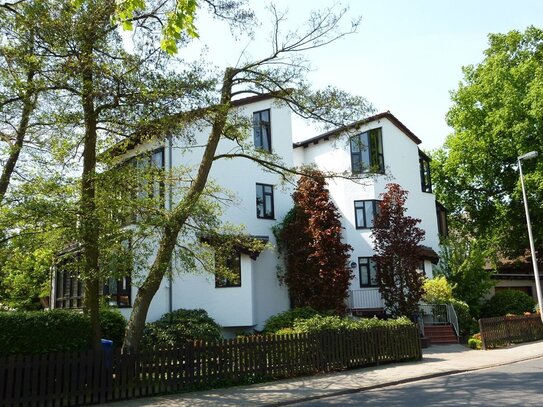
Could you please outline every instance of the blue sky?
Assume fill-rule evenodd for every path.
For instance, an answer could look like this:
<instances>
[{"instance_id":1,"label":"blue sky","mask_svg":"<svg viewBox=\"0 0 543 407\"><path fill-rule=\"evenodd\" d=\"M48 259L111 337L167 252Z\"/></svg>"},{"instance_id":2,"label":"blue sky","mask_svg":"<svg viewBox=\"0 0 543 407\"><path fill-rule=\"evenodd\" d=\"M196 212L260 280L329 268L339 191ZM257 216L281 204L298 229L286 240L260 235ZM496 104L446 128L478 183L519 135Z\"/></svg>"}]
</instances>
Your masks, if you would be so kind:
<instances>
[{"instance_id":1,"label":"blue sky","mask_svg":"<svg viewBox=\"0 0 543 407\"><path fill-rule=\"evenodd\" d=\"M313 70L309 76L317 88L332 84L365 97L375 105L378 111L390 110L423 141L422 149L432 149L439 147L451 130L446 124L445 116L450 106L450 91L456 89L462 77L461 67L482 61L488 33L504 33L513 29L523 31L529 25L543 27L543 0L371 0L350 0L341 3L350 7L349 15L362 15L362 23L357 34L347 37L321 50L313 51L308 54ZM202 19L198 25L201 36L199 42L209 44L208 57L217 65L235 64L242 49L256 57L264 55L268 48L269 27L263 1L249 0L263 25L256 30L255 40L242 39L235 44L224 26ZM275 0L276 7L289 9L287 24L293 27L301 23L309 10L332 4L329 0ZM311 130L295 124L295 139L305 138L314 135Z\"/></svg>"}]
</instances>

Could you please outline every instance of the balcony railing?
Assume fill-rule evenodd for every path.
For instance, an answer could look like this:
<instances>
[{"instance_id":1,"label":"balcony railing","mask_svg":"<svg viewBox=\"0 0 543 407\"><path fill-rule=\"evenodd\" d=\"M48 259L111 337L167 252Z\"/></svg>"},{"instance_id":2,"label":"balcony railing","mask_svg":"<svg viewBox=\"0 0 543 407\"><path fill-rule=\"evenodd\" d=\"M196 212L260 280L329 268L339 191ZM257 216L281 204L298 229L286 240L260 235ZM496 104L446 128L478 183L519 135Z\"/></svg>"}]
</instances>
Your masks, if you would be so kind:
<instances>
[{"instance_id":1,"label":"balcony railing","mask_svg":"<svg viewBox=\"0 0 543 407\"><path fill-rule=\"evenodd\" d=\"M363 288L349 291L348 306L351 310L354 309L377 309L384 308L384 304L381 296L377 287L372 287L370 288Z\"/></svg>"}]
</instances>

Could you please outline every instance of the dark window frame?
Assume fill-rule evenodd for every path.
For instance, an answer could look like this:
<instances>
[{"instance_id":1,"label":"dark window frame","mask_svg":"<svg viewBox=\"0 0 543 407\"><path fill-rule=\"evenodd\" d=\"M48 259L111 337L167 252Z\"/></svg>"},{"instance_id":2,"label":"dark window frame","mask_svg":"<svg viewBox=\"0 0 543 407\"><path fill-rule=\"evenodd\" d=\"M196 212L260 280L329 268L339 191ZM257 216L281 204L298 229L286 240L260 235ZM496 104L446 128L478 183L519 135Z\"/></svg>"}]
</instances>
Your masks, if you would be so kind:
<instances>
[{"instance_id":1,"label":"dark window frame","mask_svg":"<svg viewBox=\"0 0 543 407\"><path fill-rule=\"evenodd\" d=\"M384 154L382 138L382 129L380 126L379 128L375 128L351 137L350 142L351 168L352 174L374 173L379 174L385 174L385 169ZM367 152L367 162L364 162L364 153Z\"/></svg>"},{"instance_id":2,"label":"dark window frame","mask_svg":"<svg viewBox=\"0 0 543 407\"><path fill-rule=\"evenodd\" d=\"M274 192L274 185L260 183L256 183L256 210L257 218L262 219L266 219L275 220L275 215ZM267 215L267 210L266 199L267 195L271 197L271 210L269 215ZM261 202L262 210L262 216L259 212L259 188L261 188L262 204ZM266 187L269 187L271 191L266 193Z\"/></svg>"},{"instance_id":3,"label":"dark window frame","mask_svg":"<svg viewBox=\"0 0 543 407\"><path fill-rule=\"evenodd\" d=\"M430 163L431 159L427 155L420 151L419 152L419 167L421 183L421 188L422 192L432 193L432 189L431 172Z\"/></svg>"},{"instance_id":4,"label":"dark window frame","mask_svg":"<svg viewBox=\"0 0 543 407\"><path fill-rule=\"evenodd\" d=\"M436 202L436 213L438 232L439 236L443 237L447 237L448 235L448 227L447 210L442 204L437 201Z\"/></svg>"},{"instance_id":5,"label":"dark window frame","mask_svg":"<svg viewBox=\"0 0 543 407\"><path fill-rule=\"evenodd\" d=\"M118 279L112 277L108 278L103 285L102 292L104 296L109 296L108 304L115 307L120 308L132 308L132 291L131 276L125 276ZM111 281L115 281L116 293L111 293ZM119 287L124 287L126 284L126 288L121 288L119 291Z\"/></svg>"},{"instance_id":6,"label":"dark window frame","mask_svg":"<svg viewBox=\"0 0 543 407\"><path fill-rule=\"evenodd\" d=\"M255 148L263 151L271 153L272 151L272 140L271 117L271 109L266 109L254 112L253 113L253 137ZM264 145L263 134L265 133L261 130L264 128L266 130L268 147L266 148ZM267 113L268 120L266 121L262 119L263 113ZM257 131L258 128L261 131Z\"/></svg>"},{"instance_id":7,"label":"dark window frame","mask_svg":"<svg viewBox=\"0 0 543 407\"><path fill-rule=\"evenodd\" d=\"M377 266L374 257L365 257L363 256L358 258L359 284L361 288L371 288L378 287L378 282L372 283L372 274L371 276L372 266L371 268L372 262L375 266L375 278L376 280ZM367 274L366 275L366 279L367 283L363 283L363 273Z\"/></svg>"},{"instance_id":8,"label":"dark window frame","mask_svg":"<svg viewBox=\"0 0 543 407\"><path fill-rule=\"evenodd\" d=\"M69 270L69 262L70 256L55 265L55 289L53 301L54 307L55 308L79 309L83 307L84 291L84 287L83 282L79 275L79 263L74 263L77 265L77 269L73 270Z\"/></svg>"},{"instance_id":9,"label":"dark window frame","mask_svg":"<svg viewBox=\"0 0 543 407\"><path fill-rule=\"evenodd\" d=\"M216 272L215 277L215 288L236 288L242 286L242 281L241 258L241 253L237 250L232 252L226 260L226 267L231 270L232 263L236 262L234 274L238 275L238 282L236 283L225 277L219 277ZM217 265L218 263L217 256L215 256L215 261Z\"/></svg>"},{"instance_id":10,"label":"dark window frame","mask_svg":"<svg viewBox=\"0 0 543 407\"><path fill-rule=\"evenodd\" d=\"M369 224L366 218L366 204L371 203L373 207L372 210L373 219L374 221L376 214L377 216L380 200L354 200L355 222L355 226L357 230L368 229L373 229L373 224ZM362 209L363 222L363 226L359 226L358 209ZM364 204L362 208L356 206L361 203Z\"/></svg>"}]
</instances>

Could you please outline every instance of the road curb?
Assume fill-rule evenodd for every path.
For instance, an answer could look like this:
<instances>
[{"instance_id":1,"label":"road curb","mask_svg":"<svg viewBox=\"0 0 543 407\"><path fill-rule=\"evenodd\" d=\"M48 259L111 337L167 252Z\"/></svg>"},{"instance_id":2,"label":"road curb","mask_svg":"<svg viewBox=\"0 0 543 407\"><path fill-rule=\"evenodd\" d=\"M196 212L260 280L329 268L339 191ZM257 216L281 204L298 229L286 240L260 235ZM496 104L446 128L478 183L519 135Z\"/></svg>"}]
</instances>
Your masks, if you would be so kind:
<instances>
[{"instance_id":1,"label":"road curb","mask_svg":"<svg viewBox=\"0 0 543 407\"><path fill-rule=\"evenodd\" d=\"M369 386L363 386L359 387L334 391L324 394L287 400L275 403L262 404L261 407L273 407L286 406L299 403L339 396L358 393L382 388L414 382L452 375L493 368L502 366L536 359L543 358L543 354L540 354L510 361L490 364L471 368L461 369L456 369L434 373L421 375L419 376L381 383Z\"/></svg>"}]
</instances>

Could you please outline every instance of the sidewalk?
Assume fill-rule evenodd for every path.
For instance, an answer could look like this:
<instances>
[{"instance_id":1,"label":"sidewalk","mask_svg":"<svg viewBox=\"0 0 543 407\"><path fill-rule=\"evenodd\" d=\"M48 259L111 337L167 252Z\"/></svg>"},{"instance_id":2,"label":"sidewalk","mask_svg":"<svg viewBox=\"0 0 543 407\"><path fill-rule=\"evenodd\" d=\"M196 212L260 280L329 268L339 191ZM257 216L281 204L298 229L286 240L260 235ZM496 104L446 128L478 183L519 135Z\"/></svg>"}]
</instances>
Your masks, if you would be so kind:
<instances>
[{"instance_id":1,"label":"sidewalk","mask_svg":"<svg viewBox=\"0 0 543 407\"><path fill-rule=\"evenodd\" d=\"M331 374L305 377L253 385L231 387L229 388L132 400L105 404L110 407L132 407L147 406L162 407L185 406L197 407L204 406L272 406L287 405L293 402L320 398L326 396L343 394L444 375L487 368L525 360L543 357L543 340L502 349L483 351L475 351L461 345L433 346L423 351L423 361L378 366Z\"/></svg>"}]
</instances>

